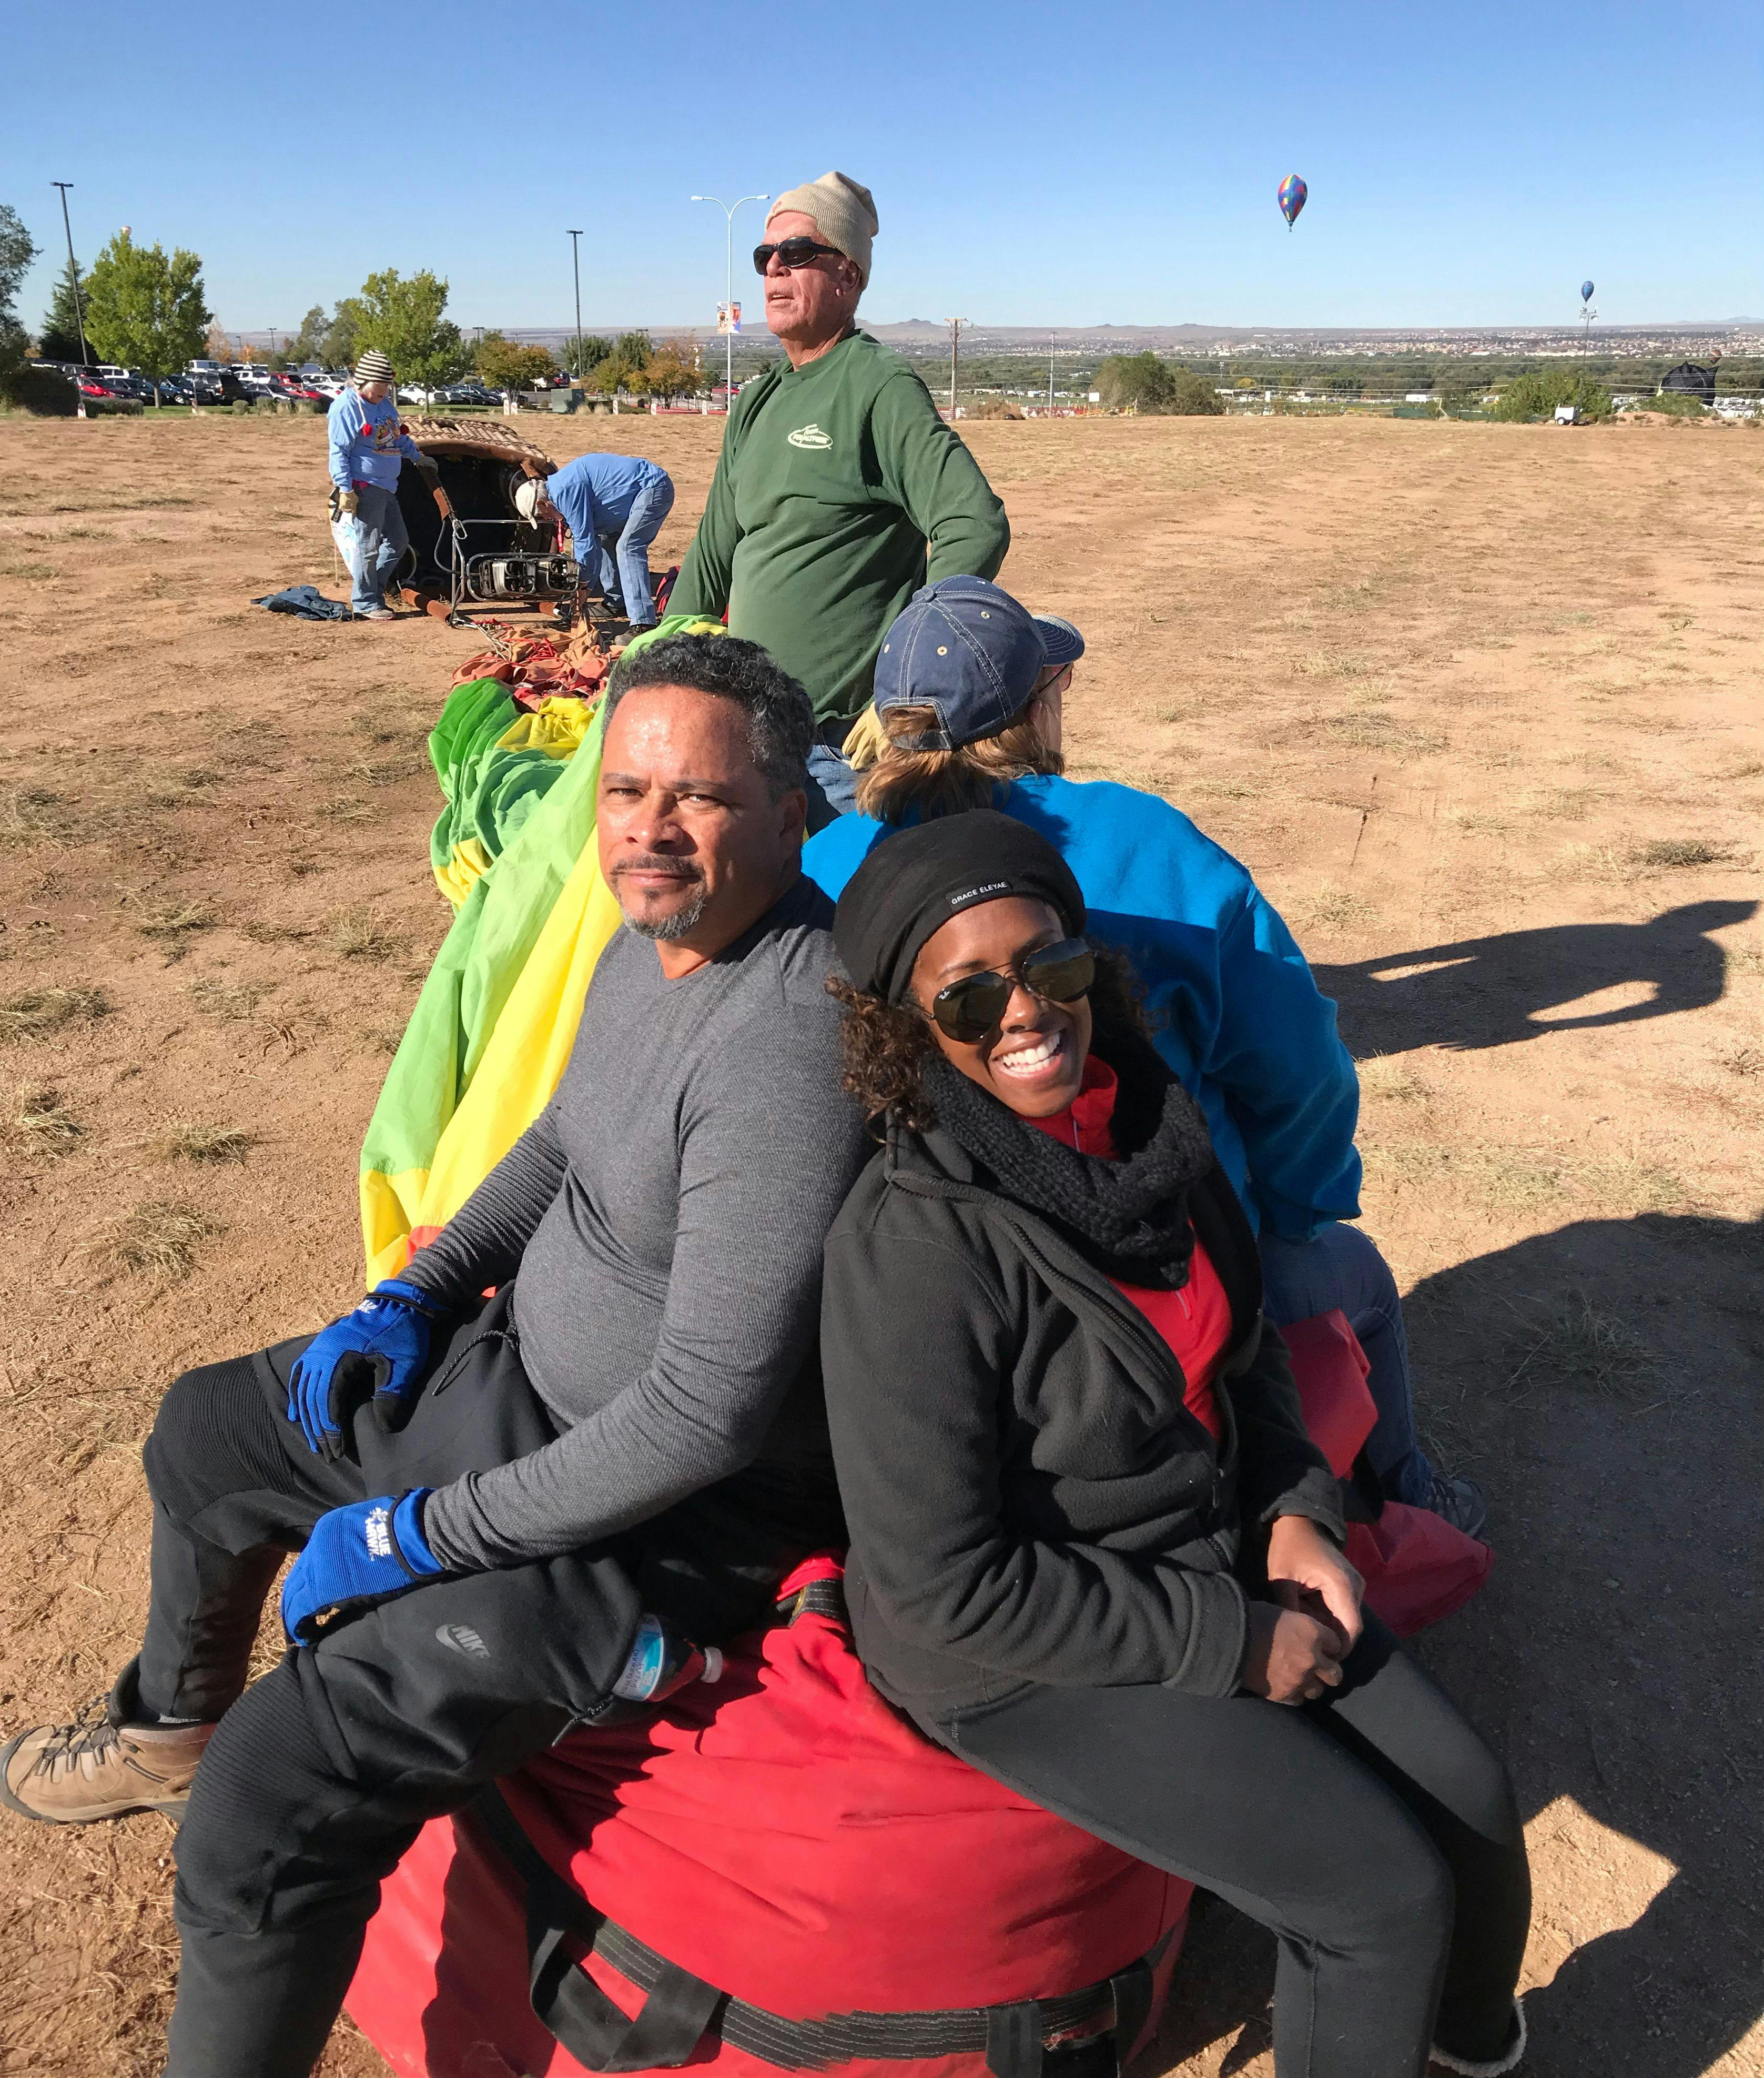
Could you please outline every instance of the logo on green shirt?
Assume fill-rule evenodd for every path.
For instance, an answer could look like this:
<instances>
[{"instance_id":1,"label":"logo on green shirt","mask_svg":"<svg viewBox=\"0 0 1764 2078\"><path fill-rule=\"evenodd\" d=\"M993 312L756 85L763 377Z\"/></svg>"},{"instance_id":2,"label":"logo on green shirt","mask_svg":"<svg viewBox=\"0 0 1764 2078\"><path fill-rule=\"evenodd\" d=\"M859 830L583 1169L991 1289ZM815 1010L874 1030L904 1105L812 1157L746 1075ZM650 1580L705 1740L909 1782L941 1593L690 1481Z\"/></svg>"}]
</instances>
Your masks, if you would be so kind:
<instances>
[{"instance_id":1,"label":"logo on green shirt","mask_svg":"<svg viewBox=\"0 0 1764 2078\"><path fill-rule=\"evenodd\" d=\"M832 445L832 437L815 424L811 424L789 432L787 437L788 444L798 449L827 449Z\"/></svg>"}]
</instances>

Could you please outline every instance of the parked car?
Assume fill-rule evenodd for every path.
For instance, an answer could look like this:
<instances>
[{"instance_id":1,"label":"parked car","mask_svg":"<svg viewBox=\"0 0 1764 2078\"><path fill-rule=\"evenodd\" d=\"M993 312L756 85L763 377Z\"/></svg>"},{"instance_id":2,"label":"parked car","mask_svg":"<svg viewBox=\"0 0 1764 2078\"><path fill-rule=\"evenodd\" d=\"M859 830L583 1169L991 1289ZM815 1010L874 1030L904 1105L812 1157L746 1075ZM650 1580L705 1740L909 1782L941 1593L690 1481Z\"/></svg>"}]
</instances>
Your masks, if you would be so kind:
<instances>
[{"instance_id":1,"label":"parked car","mask_svg":"<svg viewBox=\"0 0 1764 2078\"><path fill-rule=\"evenodd\" d=\"M326 403L329 401L325 394L296 375L281 372L271 374L269 386L273 394L297 400Z\"/></svg>"},{"instance_id":2,"label":"parked car","mask_svg":"<svg viewBox=\"0 0 1764 2078\"><path fill-rule=\"evenodd\" d=\"M190 405L194 400L194 393L189 379L177 375L169 375L161 379L155 386L159 403L162 405Z\"/></svg>"},{"instance_id":3,"label":"parked car","mask_svg":"<svg viewBox=\"0 0 1764 2078\"><path fill-rule=\"evenodd\" d=\"M231 367L211 360L192 360L185 372L198 404L228 403L248 397L250 393Z\"/></svg>"}]
</instances>

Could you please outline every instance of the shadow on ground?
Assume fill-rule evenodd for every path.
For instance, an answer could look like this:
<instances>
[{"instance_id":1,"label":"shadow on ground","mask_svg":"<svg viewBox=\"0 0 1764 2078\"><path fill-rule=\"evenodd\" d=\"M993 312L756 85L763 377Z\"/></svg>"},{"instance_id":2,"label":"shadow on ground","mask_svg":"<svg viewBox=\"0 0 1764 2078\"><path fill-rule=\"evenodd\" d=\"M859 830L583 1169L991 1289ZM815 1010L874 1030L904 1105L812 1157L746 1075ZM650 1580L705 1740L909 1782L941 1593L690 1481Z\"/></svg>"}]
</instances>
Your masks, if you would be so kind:
<instances>
[{"instance_id":1,"label":"shadow on ground","mask_svg":"<svg viewBox=\"0 0 1764 2078\"><path fill-rule=\"evenodd\" d=\"M1545 1981L1527 1998L1534 2047L1526 2068L1542 2077L1699 2078L1764 2015L1764 1675L1758 1562L1764 1479L1764 1223L1649 1215L1630 1221L1582 1221L1425 1279L1407 1299L1422 1408L1453 1404L1457 1427L1478 1439L1472 1470L1489 1488L1497 1563L1490 1587L1466 1612L1417 1642L1420 1654L1509 1760L1528 1821L1564 1799L1673 1866L1651 1901L1643 1887L1616 1910L1595 1827L1570 1816L1586 1851L1584 1893L1561 1871L1540 1896L1536 1956ZM1141 2071L1165 2070L1232 2034L1221 2072L1240 2070L1267 2045L1273 1943L1216 1901L1207 1901L1178 1972L1170 2017ZM1577 1942L1572 1925L1581 1907L1606 1924L1633 1909L1633 1923Z\"/></svg>"},{"instance_id":2,"label":"shadow on ground","mask_svg":"<svg viewBox=\"0 0 1764 2078\"><path fill-rule=\"evenodd\" d=\"M1670 909L1646 923L1562 924L1427 947L1348 965L1313 967L1319 987L1340 1005L1344 1033L1357 1056L1433 1045L1462 1051L1501 1046L1561 1031L1612 1026L1701 1008L1720 999L1725 983L1725 953L1709 933L1747 921L1758 908L1756 902L1710 900ZM1552 1014L1609 990L1637 987L1653 991L1645 1000L1587 1009L1578 1016Z\"/></svg>"}]
</instances>

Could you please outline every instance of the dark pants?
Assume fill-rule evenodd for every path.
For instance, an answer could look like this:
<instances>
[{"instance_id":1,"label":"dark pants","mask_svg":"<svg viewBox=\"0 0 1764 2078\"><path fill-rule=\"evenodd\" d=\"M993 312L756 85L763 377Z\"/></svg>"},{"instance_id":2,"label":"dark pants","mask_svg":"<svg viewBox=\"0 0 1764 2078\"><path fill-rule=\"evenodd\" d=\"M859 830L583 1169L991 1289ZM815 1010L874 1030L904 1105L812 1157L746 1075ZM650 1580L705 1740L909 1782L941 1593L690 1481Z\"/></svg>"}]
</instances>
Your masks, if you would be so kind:
<instances>
[{"instance_id":1,"label":"dark pants","mask_svg":"<svg viewBox=\"0 0 1764 2078\"><path fill-rule=\"evenodd\" d=\"M1467 2061L1495 2060L1506 2047L1529 1919L1529 1876L1520 1820L1504 1769L1470 1726L1376 1620L1371 1619L1328 1700L1294 1709L1245 1695L1220 1701L1152 1686L1088 1689L1036 1687L924 1727L978 1768L1131 1855L1213 1891L1278 1936L1274 2054L1279 2078L1421 2078L1432 2040Z\"/></svg>"},{"instance_id":2,"label":"dark pants","mask_svg":"<svg viewBox=\"0 0 1764 2078\"><path fill-rule=\"evenodd\" d=\"M832 1503L818 1478L753 1471L710 1489L602 1546L496 1571L439 1579L344 1623L244 1688L263 1598L286 1553L302 1545L319 1513L363 1496L438 1484L541 1448L557 1429L527 1379L503 1300L457 1331L438 1354L406 1429L382 1436L364 1409L353 1425L358 1462L323 1463L285 1417L286 1374L305 1341L186 1374L168 1392L144 1455L154 1505L151 1609L137 1675L140 1711L221 1720L202 1762L178 1841L176 1909L182 1953L166 2078L304 2078L319 2055L352 1976L381 1884L427 1819L452 1810L604 1706L644 1608L665 1613L704 1643L762 1621L777 1583L802 1550L829 1534Z\"/></svg>"}]
</instances>

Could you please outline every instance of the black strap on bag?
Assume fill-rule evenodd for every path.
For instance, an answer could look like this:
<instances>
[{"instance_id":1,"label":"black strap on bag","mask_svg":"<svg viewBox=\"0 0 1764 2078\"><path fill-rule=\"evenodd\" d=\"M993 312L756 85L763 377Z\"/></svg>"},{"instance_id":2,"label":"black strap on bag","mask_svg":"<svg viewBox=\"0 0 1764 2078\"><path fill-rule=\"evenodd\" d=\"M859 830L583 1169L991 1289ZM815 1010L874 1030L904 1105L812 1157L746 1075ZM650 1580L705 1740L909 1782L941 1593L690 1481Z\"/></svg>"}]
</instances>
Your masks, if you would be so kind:
<instances>
[{"instance_id":1,"label":"black strap on bag","mask_svg":"<svg viewBox=\"0 0 1764 2078\"><path fill-rule=\"evenodd\" d=\"M553 1869L493 1783L455 1820L477 1828L524 1883L531 2003L536 2016L578 2063L609 2075L678 2068L687 2063L707 2032L782 2072L819 2070L855 2060L920 2060L983 2051L990 2078L1116 2078L1150 2013L1154 1968L1175 1930L1167 1930L1147 1955L1110 1979L1050 1999L968 2009L831 2014L814 2021L792 2021L735 1998L660 1955L607 1917ZM805 1613L846 1621L841 1582L815 1579L779 1605L779 1619L787 1624ZM591 1951L646 1996L636 2017L626 2017L580 1964Z\"/></svg>"},{"instance_id":2,"label":"black strap on bag","mask_svg":"<svg viewBox=\"0 0 1764 2078\"><path fill-rule=\"evenodd\" d=\"M535 2013L557 2040L586 2068L612 2074L678 2067L688 2061L707 2032L782 2072L814 2071L855 2060L916 2060L983 2052L993 2078L1111 2078L1130 2050L1150 2011L1153 1969L1172 1937L1167 1931L1146 1956L1111 1978L1057 1997L988 2008L836 2013L807 2021L789 2019L733 1997L673 1963L600 1913L552 1869L493 1784L458 1816L496 1848L526 1885L530 1997ZM578 1964L578 1955L592 1951L646 1996L636 2018L627 2017Z\"/></svg>"}]
</instances>

